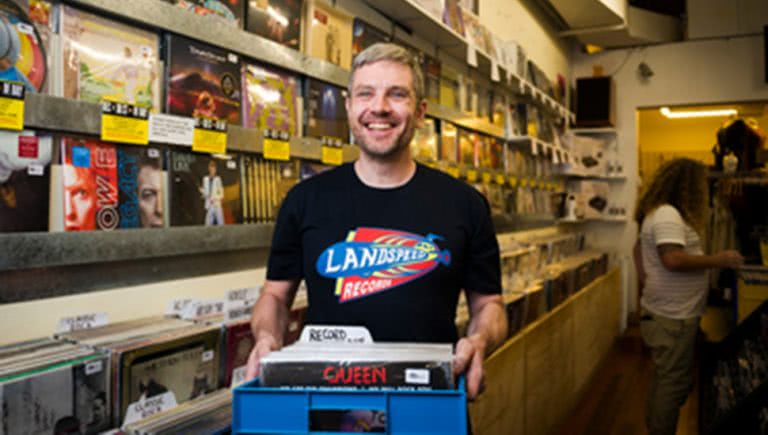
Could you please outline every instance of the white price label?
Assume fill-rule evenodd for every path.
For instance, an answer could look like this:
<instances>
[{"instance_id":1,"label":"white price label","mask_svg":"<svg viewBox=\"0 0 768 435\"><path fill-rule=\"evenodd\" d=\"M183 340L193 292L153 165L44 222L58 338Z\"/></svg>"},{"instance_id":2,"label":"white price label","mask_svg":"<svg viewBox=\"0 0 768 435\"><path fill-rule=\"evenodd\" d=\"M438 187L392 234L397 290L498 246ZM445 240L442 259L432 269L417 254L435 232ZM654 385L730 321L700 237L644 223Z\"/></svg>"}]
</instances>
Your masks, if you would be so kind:
<instances>
[{"instance_id":1,"label":"white price label","mask_svg":"<svg viewBox=\"0 0 768 435\"><path fill-rule=\"evenodd\" d=\"M491 60L491 64L490 69L491 67L490 76L492 81L495 82L499 82L501 79L499 69L498 61L492 58Z\"/></svg>"},{"instance_id":2,"label":"white price label","mask_svg":"<svg viewBox=\"0 0 768 435\"><path fill-rule=\"evenodd\" d=\"M189 146L192 146L194 136L195 120L196 119L165 114L151 113L149 119L149 142Z\"/></svg>"},{"instance_id":3,"label":"white price label","mask_svg":"<svg viewBox=\"0 0 768 435\"><path fill-rule=\"evenodd\" d=\"M241 366L234 369L232 373L231 388L235 388L240 385L246 382L246 378L247 368L246 366Z\"/></svg>"},{"instance_id":4,"label":"white price label","mask_svg":"<svg viewBox=\"0 0 768 435\"><path fill-rule=\"evenodd\" d=\"M106 326L108 322L107 314L104 312L99 313L89 313L71 317L67 317L60 319L55 332L59 334L80 330Z\"/></svg>"},{"instance_id":5,"label":"white price label","mask_svg":"<svg viewBox=\"0 0 768 435\"><path fill-rule=\"evenodd\" d=\"M165 314L172 316L181 316L188 305L190 305L194 300L190 298L173 299L167 305Z\"/></svg>"},{"instance_id":6,"label":"white price label","mask_svg":"<svg viewBox=\"0 0 768 435\"><path fill-rule=\"evenodd\" d=\"M201 356L201 360L203 363L211 361L214 358L215 354L214 350L207 350L209 351L204 351Z\"/></svg>"},{"instance_id":7,"label":"white price label","mask_svg":"<svg viewBox=\"0 0 768 435\"><path fill-rule=\"evenodd\" d=\"M160 157L160 153L158 149L154 148L149 148L148 147L147 152L148 157L153 158L158 158Z\"/></svg>"},{"instance_id":8,"label":"white price label","mask_svg":"<svg viewBox=\"0 0 768 435\"><path fill-rule=\"evenodd\" d=\"M430 382L430 373L428 369L406 369L405 372L406 383L411 384L428 385Z\"/></svg>"},{"instance_id":9,"label":"white price label","mask_svg":"<svg viewBox=\"0 0 768 435\"><path fill-rule=\"evenodd\" d=\"M39 164L29 164L27 170L28 175L33 176L40 176L44 175L44 166Z\"/></svg>"},{"instance_id":10,"label":"white price label","mask_svg":"<svg viewBox=\"0 0 768 435\"><path fill-rule=\"evenodd\" d=\"M237 169L237 162L234 160L228 160L226 164L227 168L231 170L233 170Z\"/></svg>"},{"instance_id":11,"label":"white price label","mask_svg":"<svg viewBox=\"0 0 768 435\"><path fill-rule=\"evenodd\" d=\"M467 64L473 67L477 67L478 65L477 54L477 48L472 43L468 43L467 46Z\"/></svg>"},{"instance_id":12,"label":"white price label","mask_svg":"<svg viewBox=\"0 0 768 435\"><path fill-rule=\"evenodd\" d=\"M531 154L534 156L538 155L538 146L536 139L532 138L530 139L531 149Z\"/></svg>"},{"instance_id":13,"label":"white price label","mask_svg":"<svg viewBox=\"0 0 768 435\"><path fill-rule=\"evenodd\" d=\"M101 372L103 369L103 362L100 360L96 361L94 361L86 364L84 368L86 376L89 376L93 374Z\"/></svg>"},{"instance_id":14,"label":"white price label","mask_svg":"<svg viewBox=\"0 0 768 435\"><path fill-rule=\"evenodd\" d=\"M306 325L302 331L299 342L308 343L322 343L345 344L351 344L355 345L373 343L370 333L365 327L353 326L332 326Z\"/></svg>"},{"instance_id":15,"label":"white price label","mask_svg":"<svg viewBox=\"0 0 768 435\"><path fill-rule=\"evenodd\" d=\"M169 391L163 394L140 400L129 405L126 414L123 424L123 427L147 418L151 416L171 409L177 406L177 402L173 391Z\"/></svg>"},{"instance_id":16,"label":"white price label","mask_svg":"<svg viewBox=\"0 0 768 435\"><path fill-rule=\"evenodd\" d=\"M238 63L238 57L237 55L233 53L229 53L228 55L228 59L230 63Z\"/></svg>"},{"instance_id":17,"label":"white price label","mask_svg":"<svg viewBox=\"0 0 768 435\"><path fill-rule=\"evenodd\" d=\"M196 301L190 304L185 308L181 317L185 320L195 320L212 317L224 313L224 300L211 300L209 301Z\"/></svg>"}]
</instances>

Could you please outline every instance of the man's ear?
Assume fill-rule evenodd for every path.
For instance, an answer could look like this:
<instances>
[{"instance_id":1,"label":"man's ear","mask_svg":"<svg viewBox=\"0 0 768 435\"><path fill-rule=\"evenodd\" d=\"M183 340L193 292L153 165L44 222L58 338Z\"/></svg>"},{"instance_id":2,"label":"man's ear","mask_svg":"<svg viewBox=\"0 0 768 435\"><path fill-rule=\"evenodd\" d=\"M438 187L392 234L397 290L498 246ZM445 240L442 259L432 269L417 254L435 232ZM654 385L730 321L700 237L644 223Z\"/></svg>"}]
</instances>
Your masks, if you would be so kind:
<instances>
[{"instance_id":1,"label":"man's ear","mask_svg":"<svg viewBox=\"0 0 768 435\"><path fill-rule=\"evenodd\" d=\"M423 127L426 115L427 109L427 99L423 99L418 103L417 103L415 112L416 126L420 128Z\"/></svg>"}]
</instances>

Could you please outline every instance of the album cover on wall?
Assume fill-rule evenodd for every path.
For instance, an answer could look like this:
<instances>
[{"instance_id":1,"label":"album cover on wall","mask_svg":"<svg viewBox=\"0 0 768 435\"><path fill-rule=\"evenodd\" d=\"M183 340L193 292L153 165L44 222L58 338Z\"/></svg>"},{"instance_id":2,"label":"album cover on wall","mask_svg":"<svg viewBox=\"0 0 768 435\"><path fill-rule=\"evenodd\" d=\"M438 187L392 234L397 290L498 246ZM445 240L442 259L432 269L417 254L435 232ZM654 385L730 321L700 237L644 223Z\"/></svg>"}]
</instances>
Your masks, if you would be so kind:
<instances>
[{"instance_id":1,"label":"album cover on wall","mask_svg":"<svg viewBox=\"0 0 768 435\"><path fill-rule=\"evenodd\" d=\"M230 124L239 125L241 112L241 72L239 56L228 51L201 43L176 35L168 35L168 60L167 109L169 113L184 116L223 120Z\"/></svg>"},{"instance_id":2,"label":"album cover on wall","mask_svg":"<svg viewBox=\"0 0 768 435\"><path fill-rule=\"evenodd\" d=\"M118 162L115 145L92 139L65 137L61 141L62 161L62 173L64 212L64 230L69 231L100 230L113 230L119 226Z\"/></svg>"},{"instance_id":3,"label":"album cover on wall","mask_svg":"<svg viewBox=\"0 0 768 435\"><path fill-rule=\"evenodd\" d=\"M305 135L318 138L329 137L340 139L344 143L348 143L350 134L345 105L347 94L346 89L310 78L306 82L307 118Z\"/></svg>"},{"instance_id":4,"label":"album cover on wall","mask_svg":"<svg viewBox=\"0 0 768 435\"><path fill-rule=\"evenodd\" d=\"M440 146L439 159L447 162L456 163L458 158L458 128L453 124L446 121L440 121Z\"/></svg>"},{"instance_id":5,"label":"album cover on wall","mask_svg":"<svg viewBox=\"0 0 768 435\"><path fill-rule=\"evenodd\" d=\"M462 104L461 98L460 75L456 70L444 64L441 68L439 96L439 103L443 106L456 109L460 109Z\"/></svg>"},{"instance_id":6,"label":"album cover on wall","mask_svg":"<svg viewBox=\"0 0 768 435\"><path fill-rule=\"evenodd\" d=\"M6 1L0 4L0 25L2 29L4 53L2 58L3 62L0 68L0 79L19 82L23 84L28 92L37 92L42 90L46 82L48 72L46 54L46 48L44 42L33 21L29 20L14 2Z\"/></svg>"},{"instance_id":7,"label":"album cover on wall","mask_svg":"<svg viewBox=\"0 0 768 435\"><path fill-rule=\"evenodd\" d=\"M338 7L332 7L321 0L309 0L307 7L305 51L309 56L327 61L346 69L350 69L352 57L352 17Z\"/></svg>"},{"instance_id":8,"label":"album cover on wall","mask_svg":"<svg viewBox=\"0 0 768 435\"><path fill-rule=\"evenodd\" d=\"M390 41L390 38L388 34L382 30L364 21L359 18L355 17L353 23L353 31L352 60L359 53L374 44L377 43Z\"/></svg>"},{"instance_id":9,"label":"album cover on wall","mask_svg":"<svg viewBox=\"0 0 768 435\"><path fill-rule=\"evenodd\" d=\"M472 166L478 166L479 163L477 151L479 148L479 139L478 134L464 129L458 129L458 162L463 165Z\"/></svg>"},{"instance_id":10,"label":"album cover on wall","mask_svg":"<svg viewBox=\"0 0 768 435\"><path fill-rule=\"evenodd\" d=\"M35 231L48 231L50 179L50 167L53 149L52 136L26 130L21 132L0 131L0 232Z\"/></svg>"},{"instance_id":11,"label":"album cover on wall","mask_svg":"<svg viewBox=\"0 0 768 435\"><path fill-rule=\"evenodd\" d=\"M465 36L465 31L461 7L458 0L445 0L442 18L443 23L449 26L453 30L461 36Z\"/></svg>"},{"instance_id":12,"label":"album cover on wall","mask_svg":"<svg viewBox=\"0 0 768 435\"><path fill-rule=\"evenodd\" d=\"M158 50L158 38L156 34L120 23L61 4L60 27L62 46L62 87L64 97L93 102L97 102L107 99L136 104L159 111L160 107L160 86Z\"/></svg>"},{"instance_id":13,"label":"album cover on wall","mask_svg":"<svg viewBox=\"0 0 768 435\"><path fill-rule=\"evenodd\" d=\"M249 0L247 6L248 11L246 25L246 30L297 50L301 49L301 32L302 0Z\"/></svg>"},{"instance_id":14,"label":"album cover on wall","mask_svg":"<svg viewBox=\"0 0 768 435\"><path fill-rule=\"evenodd\" d=\"M118 185L120 228L160 228L165 226L164 202L167 192L162 154L159 149L153 147L117 145Z\"/></svg>"},{"instance_id":15,"label":"album cover on wall","mask_svg":"<svg viewBox=\"0 0 768 435\"><path fill-rule=\"evenodd\" d=\"M170 188L171 226L200 225L222 225L242 222L241 201L241 175L238 167L239 161L236 155L216 156L177 150L171 150L170 155Z\"/></svg>"},{"instance_id":16,"label":"album cover on wall","mask_svg":"<svg viewBox=\"0 0 768 435\"><path fill-rule=\"evenodd\" d=\"M434 103L440 103L440 91L441 69L441 61L435 57L422 53L420 58L424 75L425 95L428 101Z\"/></svg>"},{"instance_id":17,"label":"album cover on wall","mask_svg":"<svg viewBox=\"0 0 768 435\"><path fill-rule=\"evenodd\" d=\"M202 16L208 16L220 19L237 27L242 28L244 23L245 7L246 0L168 0L172 3L182 8Z\"/></svg>"},{"instance_id":18,"label":"album cover on wall","mask_svg":"<svg viewBox=\"0 0 768 435\"><path fill-rule=\"evenodd\" d=\"M411 151L414 158L423 161L433 161L438 159L438 139L435 120L431 118L425 118L422 126L415 129L414 136L411 142Z\"/></svg>"},{"instance_id":19,"label":"album cover on wall","mask_svg":"<svg viewBox=\"0 0 768 435\"><path fill-rule=\"evenodd\" d=\"M287 133L292 137L299 133L298 120L300 93L300 78L296 75L263 65L248 63L243 66L243 126L260 130L269 129Z\"/></svg>"}]
</instances>

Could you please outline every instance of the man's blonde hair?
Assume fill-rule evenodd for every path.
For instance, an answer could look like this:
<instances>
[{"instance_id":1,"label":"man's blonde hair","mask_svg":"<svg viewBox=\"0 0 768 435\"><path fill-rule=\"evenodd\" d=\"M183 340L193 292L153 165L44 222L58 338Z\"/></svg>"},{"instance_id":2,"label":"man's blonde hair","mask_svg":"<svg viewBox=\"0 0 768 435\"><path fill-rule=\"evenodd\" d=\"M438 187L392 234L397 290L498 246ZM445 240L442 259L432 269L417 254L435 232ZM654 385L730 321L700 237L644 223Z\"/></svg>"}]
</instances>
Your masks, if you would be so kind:
<instances>
[{"instance_id":1,"label":"man's blonde hair","mask_svg":"<svg viewBox=\"0 0 768 435\"><path fill-rule=\"evenodd\" d=\"M423 74L417 57L409 50L399 45L391 43L376 43L361 52L354 58L351 71L349 85L348 85L350 96L352 95L352 88L355 72L363 66L381 61L390 61L404 65L410 68L413 80L413 87L417 103L421 102L424 98L424 85Z\"/></svg>"}]
</instances>

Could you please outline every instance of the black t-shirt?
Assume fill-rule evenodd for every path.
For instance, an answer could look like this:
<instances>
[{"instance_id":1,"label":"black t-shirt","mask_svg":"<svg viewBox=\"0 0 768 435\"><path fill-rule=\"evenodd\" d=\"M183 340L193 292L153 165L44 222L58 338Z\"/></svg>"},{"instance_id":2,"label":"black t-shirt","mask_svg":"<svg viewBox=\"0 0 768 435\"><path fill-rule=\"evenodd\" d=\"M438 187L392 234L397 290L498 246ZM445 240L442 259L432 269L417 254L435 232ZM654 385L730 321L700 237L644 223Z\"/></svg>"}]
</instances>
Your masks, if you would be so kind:
<instances>
[{"instance_id":1,"label":"black t-shirt","mask_svg":"<svg viewBox=\"0 0 768 435\"><path fill-rule=\"evenodd\" d=\"M377 341L456 342L455 314L460 289L495 295L501 291L499 250L487 202L475 189L441 172L419 165L411 180L398 188L380 189L367 186L357 177L352 164L346 164L299 183L289 192L279 213L268 264L267 279L274 280L305 278L308 288L308 324L365 325Z\"/></svg>"}]
</instances>

